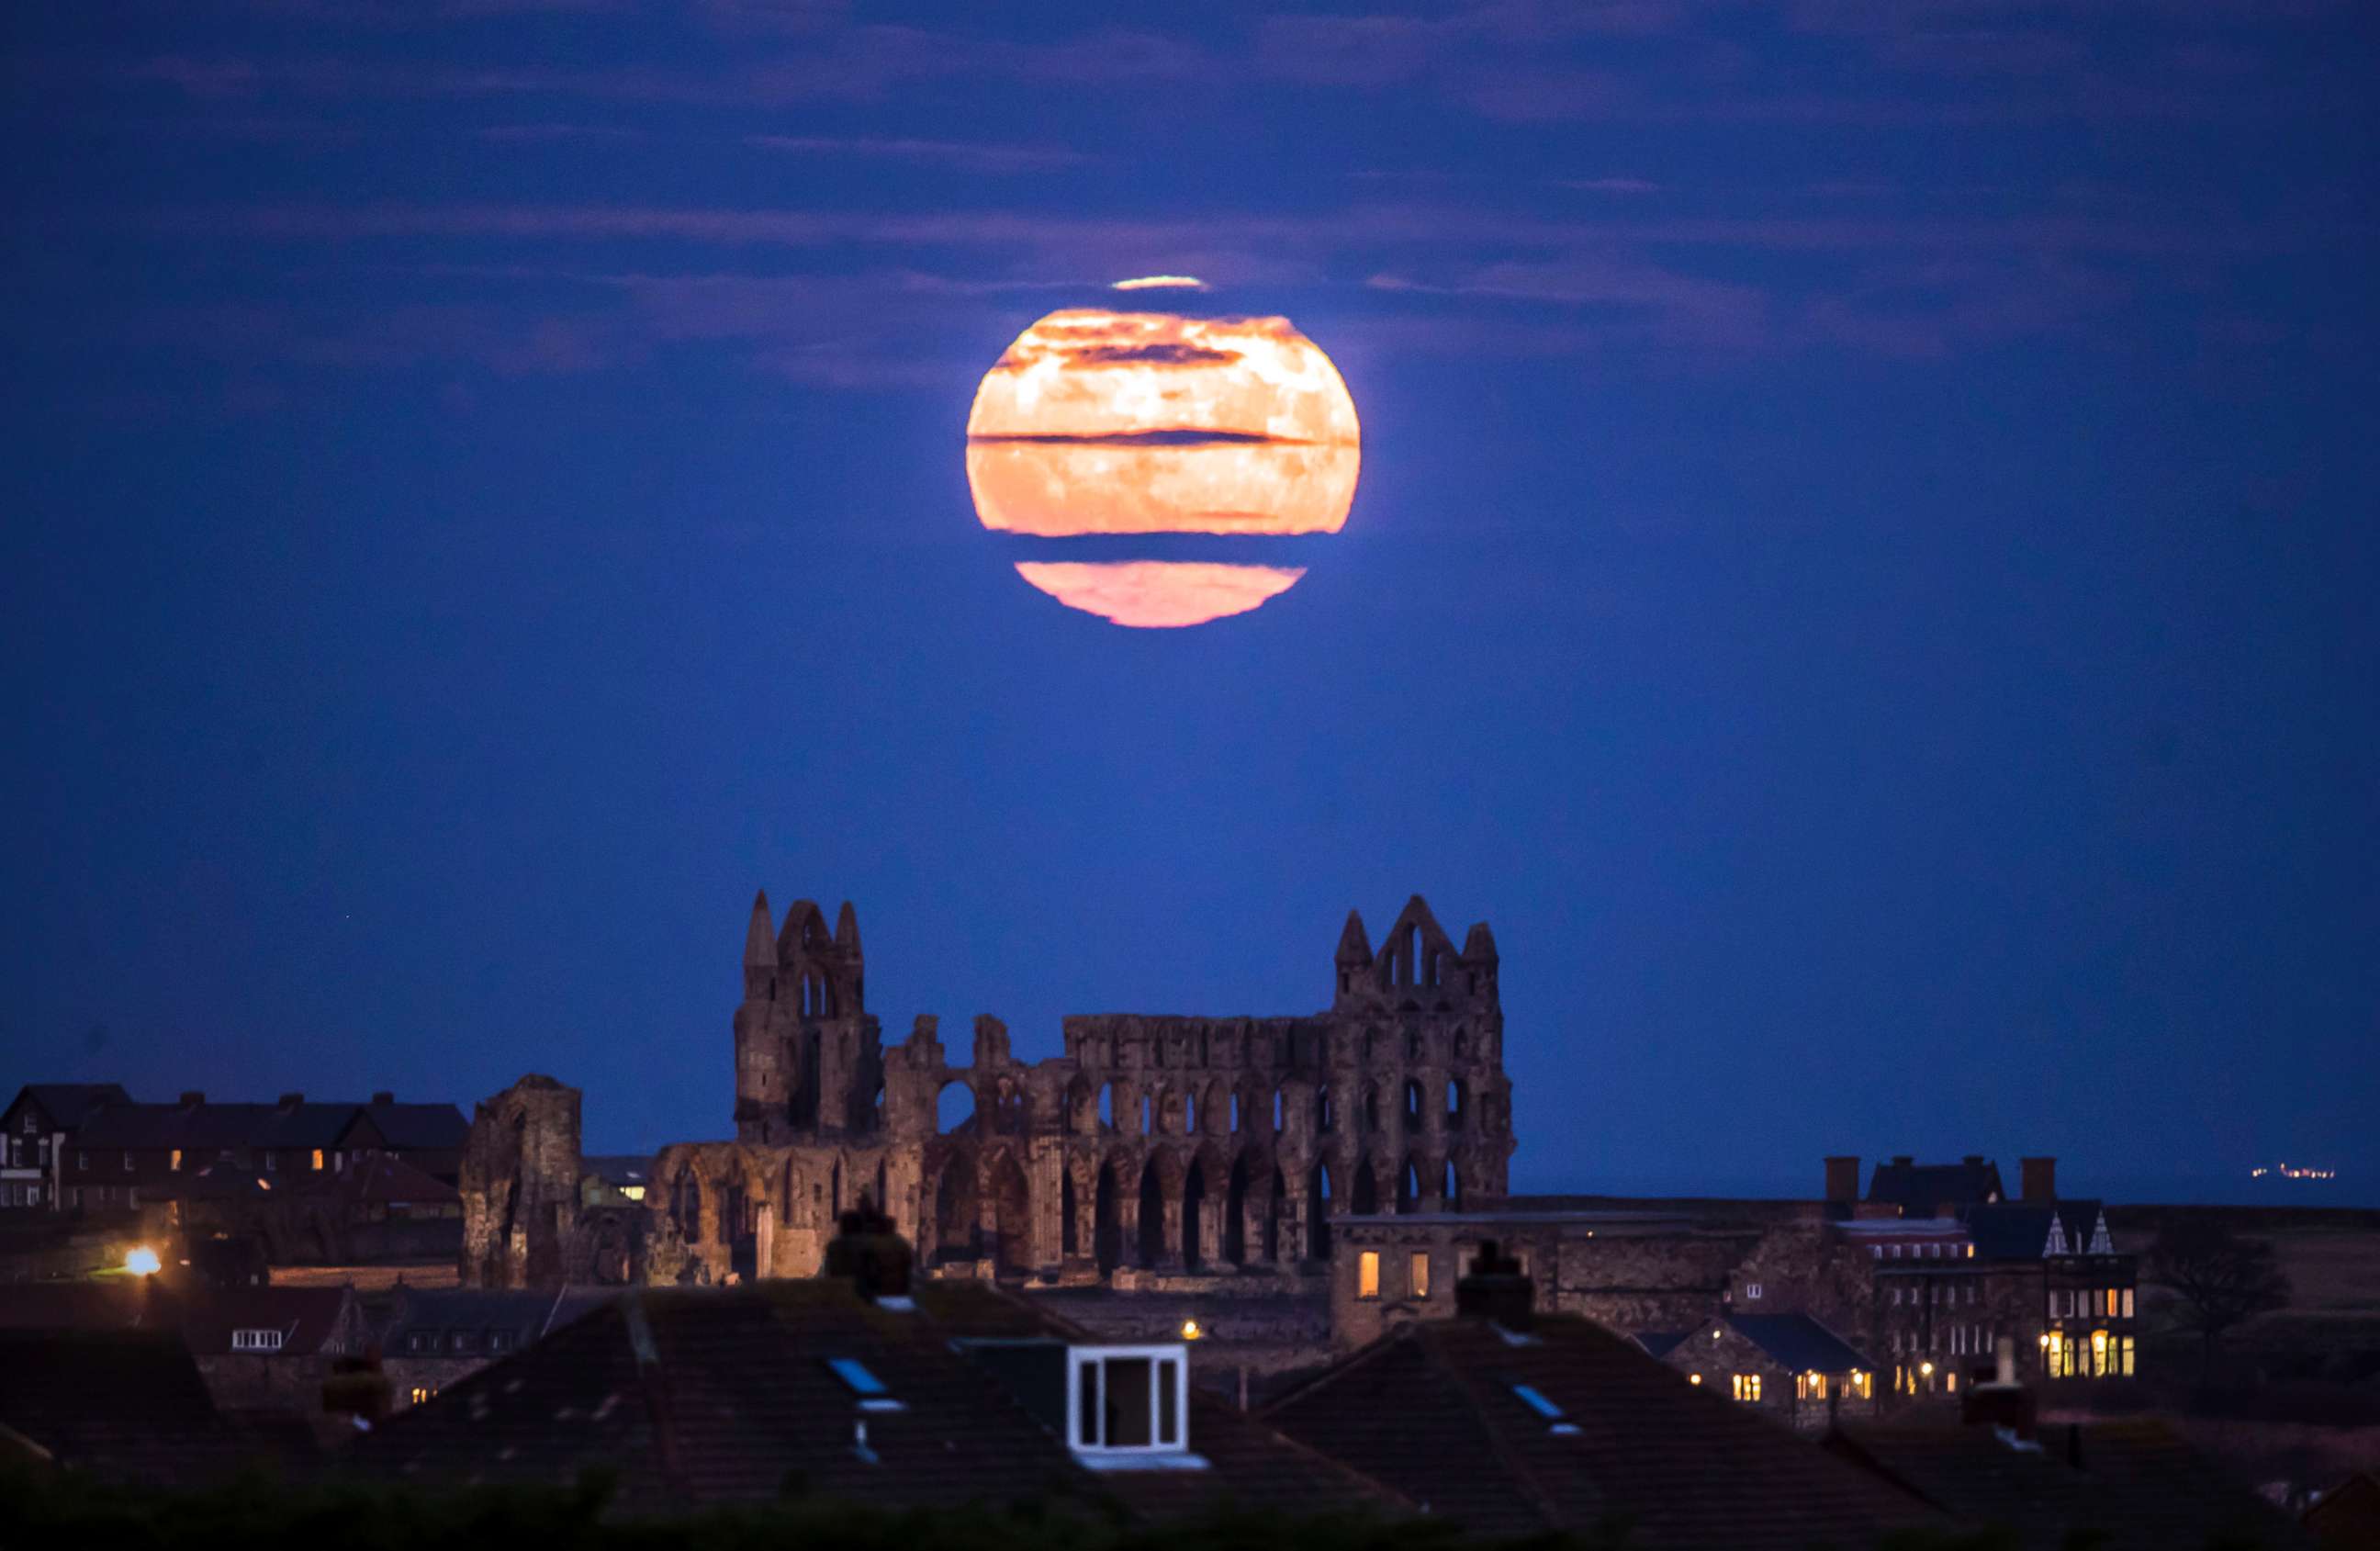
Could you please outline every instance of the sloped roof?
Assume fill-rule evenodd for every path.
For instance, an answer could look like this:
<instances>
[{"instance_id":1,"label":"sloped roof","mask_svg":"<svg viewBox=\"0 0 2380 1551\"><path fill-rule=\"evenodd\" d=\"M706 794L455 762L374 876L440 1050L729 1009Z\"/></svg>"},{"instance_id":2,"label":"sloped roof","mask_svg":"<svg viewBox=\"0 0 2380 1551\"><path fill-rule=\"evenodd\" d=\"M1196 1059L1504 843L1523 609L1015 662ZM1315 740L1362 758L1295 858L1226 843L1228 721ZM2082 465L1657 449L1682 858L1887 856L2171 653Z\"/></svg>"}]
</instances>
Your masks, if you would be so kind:
<instances>
[{"instance_id":1,"label":"sloped roof","mask_svg":"<svg viewBox=\"0 0 2380 1551\"><path fill-rule=\"evenodd\" d=\"M289 1106L268 1103L136 1104L112 1105L92 1111L76 1131L73 1142L79 1147L136 1149L262 1147L279 1149L333 1148L361 1107L351 1103L304 1101Z\"/></svg>"},{"instance_id":2,"label":"sloped roof","mask_svg":"<svg viewBox=\"0 0 2380 1551\"><path fill-rule=\"evenodd\" d=\"M351 1160L348 1165L329 1178L323 1187L332 1195L354 1204L409 1203L459 1203L460 1191L399 1157L383 1153Z\"/></svg>"},{"instance_id":3,"label":"sloped roof","mask_svg":"<svg viewBox=\"0 0 2380 1551\"><path fill-rule=\"evenodd\" d=\"M358 1470L409 1480L570 1482L589 1464L616 1465L628 1502L774 1499L793 1479L809 1493L906 1507L952 1507L1053 1496L1107 1501L1152 1517L1229 1493L1281 1507L1324 1506L1333 1484L1344 1497L1372 1491L1350 1473L1194 1395L1189 1443L1213 1464L1209 1472L1097 1473L1082 1469L1061 1441L1020 1404L992 1370L953 1345L959 1338L1049 1337L1055 1322L995 1290L964 1284L921 1283L910 1313L864 1303L842 1281L810 1279L723 1289L635 1290L391 1419L350 1451ZM868 1412L825 1364L832 1357L863 1363L905 1409Z\"/></svg>"},{"instance_id":4,"label":"sloped roof","mask_svg":"<svg viewBox=\"0 0 2380 1551\"><path fill-rule=\"evenodd\" d=\"M1772 1359L1791 1372L1834 1375L1858 1370L1874 1370L1876 1364L1806 1312L1777 1315L1728 1315L1725 1321Z\"/></svg>"},{"instance_id":5,"label":"sloped roof","mask_svg":"<svg viewBox=\"0 0 2380 1551\"><path fill-rule=\"evenodd\" d=\"M2050 1206L2040 1204L2005 1203L1974 1207L1966 1214L1966 1224L1979 1259L2001 1261L2042 1259L2054 1213Z\"/></svg>"},{"instance_id":6,"label":"sloped roof","mask_svg":"<svg viewBox=\"0 0 2380 1551\"><path fill-rule=\"evenodd\" d=\"M128 1092L118 1084L26 1084L8 1108L11 1112L29 1098L37 1104L59 1128L70 1131L78 1126L91 1110L103 1105L120 1105L131 1103Z\"/></svg>"},{"instance_id":7,"label":"sloped roof","mask_svg":"<svg viewBox=\"0 0 2380 1551\"><path fill-rule=\"evenodd\" d=\"M1688 1332L1638 1332L1633 1339L1655 1358L1664 1358L1684 1341Z\"/></svg>"},{"instance_id":8,"label":"sloped roof","mask_svg":"<svg viewBox=\"0 0 2380 1551\"><path fill-rule=\"evenodd\" d=\"M1686 1378L1628 1340L1576 1316L1540 1316L1529 1337L1515 1339L1488 1321L1467 1318L1404 1325L1268 1406L1259 1415L1293 1437L1402 1491L1434 1514L1484 1535L1582 1530L1625 1521L1643 1547L1799 1550L1815 1540L1864 1545L1887 1528L1941 1521L1907 1495L1830 1459L1810 1443ZM1526 1384L1563 1413L1550 1419L1516 1390Z\"/></svg>"},{"instance_id":9,"label":"sloped roof","mask_svg":"<svg viewBox=\"0 0 2380 1551\"><path fill-rule=\"evenodd\" d=\"M612 1184L650 1182L654 1159L651 1155L582 1155L580 1167L582 1174L590 1174Z\"/></svg>"},{"instance_id":10,"label":"sloped roof","mask_svg":"<svg viewBox=\"0 0 2380 1551\"><path fill-rule=\"evenodd\" d=\"M2380 1545L2380 1478L2369 1472L2357 1472L2323 1495L2302 1513L2301 1522L2324 1551L2339 1551Z\"/></svg>"},{"instance_id":11,"label":"sloped roof","mask_svg":"<svg viewBox=\"0 0 2380 1551\"><path fill-rule=\"evenodd\" d=\"M1897 1161L1878 1162L1872 1175L1868 1201L1896 1205L1912 1214L1929 1214L1944 1204L1964 1206L2006 1199L1997 1164L1978 1157L1949 1164L1918 1164Z\"/></svg>"},{"instance_id":12,"label":"sloped roof","mask_svg":"<svg viewBox=\"0 0 2380 1551\"><path fill-rule=\"evenodd\" d=\"M176 1328L180 1315L180 1303L152 1279L114 1276L105 1279L0 1282L0 1329L58 1330L92 1329Z\"/></svg>"},{"instance_id":13,"label":"sloped roof","mask_svg":"<svg viewBox=\"0 0 2380 1551\"><path fill-rule=\"evenodd\" d=\"M409 1150L461 1149L468 1134L468 1123L457 1106L451 1103L408 1102L371 1102L355 1107L371 1122L390 1147Z\"/></svg>"},{"instance_id":14,"label":"sloped roof","mask_svg":"<svg viewBox=\"0 0 2380 1551\"><path fill-rule=\"evenodd\" d=\"M408 1287L401 1289L379 1336L383 1351L392 1356L405 1355L405 1338L416 1332L506 1330L523 1346L558 1330L610 1301L615 1294L602 1290L577 1289L551 1291L451 1288L425 1289Z\"/></svg>"},{"instance_id":15,"label":"sloped roof","mask_svg":"<svg viewBox=\"0 0 2380 1551\"><path fill-rule=\"evenodd\" d=\"M315 1354L335 1332L354 1296L351 1288L254 1285L196 1292L188 1300L182 1319L183 1335L190 1351L199 1356L229 1355L234 1351L232 1338L235 1330L273 1329L282 1332L282 1343L273 1355L297 1356Z\"/></svg>"},{"instance_id":16,"label":"sloped roof","mask_svg":"<svg viewBox=\"0 0 2380 1551\"><path fill-rule=\"evenodd\" d=\"M0 1425L44 1449L58 1461L107 1478L162 1484L184 1483L213 1474L232 1465L238 1449L235 1438L217 1413L189 1353L172 1330L0 1328Z\"/></svg>"},{"instance_id":17,"label":"sloped roof","mask_svg":"<svg viewBox=\"0 0 2380 1551\"><path fill-rule=\"evenodd\" d=\"M1828 1449L1900 1485L1968 1525L2002 1527L2014 1533L2022 1551L2057 1551L2082 1537L2107 1551L2165 1551L2218 1544L2269 1551L2290 1551L2312 1545L2301 1530L2253 1494L2232 1485L2167 1427L2154 1421L2124 1420L2044 1430L2039 1450L2014 1448L1986 1426L1847 1424L1827 1441Z\"/></svg>"}]
</instances>

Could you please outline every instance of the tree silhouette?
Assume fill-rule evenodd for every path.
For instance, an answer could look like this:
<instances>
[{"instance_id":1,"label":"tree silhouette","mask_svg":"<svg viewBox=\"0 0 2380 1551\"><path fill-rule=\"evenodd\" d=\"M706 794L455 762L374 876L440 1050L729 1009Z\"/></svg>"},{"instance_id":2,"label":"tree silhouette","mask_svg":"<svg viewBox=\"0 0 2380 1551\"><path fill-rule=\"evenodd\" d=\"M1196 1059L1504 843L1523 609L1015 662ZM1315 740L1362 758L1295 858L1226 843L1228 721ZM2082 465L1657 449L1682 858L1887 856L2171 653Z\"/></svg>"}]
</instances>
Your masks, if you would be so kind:
<instances>
[{"instance_id":1,"label":"tree silhouette","mask_svg":"<svg viewBox=\"0 0 2380 1551\"><path fill-rule=\"evenodd\" d=\"M2203 1342L2203 1379L2211 1376L2218 1346L2228 1332L2260 1314L2287 1306L2291 1293L2290 1283L2276 1264L2272 1244L2265 1241L2241 1238L2218 1220L2201 1218L2168 1219L2146 1254L2148 1276L2175 1291L2182 1305L2184 1327L2199 1332Z\"/></svg>"}]
</instances>

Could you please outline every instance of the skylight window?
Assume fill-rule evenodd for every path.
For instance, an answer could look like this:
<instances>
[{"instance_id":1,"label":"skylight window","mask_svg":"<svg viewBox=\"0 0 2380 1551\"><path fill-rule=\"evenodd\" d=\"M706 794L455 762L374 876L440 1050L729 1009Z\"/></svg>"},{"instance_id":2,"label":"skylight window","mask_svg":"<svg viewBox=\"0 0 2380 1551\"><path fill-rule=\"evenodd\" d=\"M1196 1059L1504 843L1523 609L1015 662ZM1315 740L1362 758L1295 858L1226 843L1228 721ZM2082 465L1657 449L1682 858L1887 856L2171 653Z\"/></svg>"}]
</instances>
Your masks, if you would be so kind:
<instances>
[{"instance_id":1,"label":"skylight window","mask_svg":"<svg viewBox=\"0 0 2380 1551\"><path fill-rule=\"evenodd\" d=\"M1549 1431L1558 1436L1576 1436L1580 1429L1567 1420L1565 1413L1560 1406L1533 1386L1515 1382L1511 1387L1516 1396L1552 1424Z\"/></svg>"},{"instance_id":2,"label":"skylight window","mask_svg":"<svg viewBox=\"0 0 2380 1551\"><path fill-rule=\"evenodd\" d=\"M852 1358L832 1358L825 1360L830 1370L858 1400L860 1410L867 1412L897 1412L905 1409L903 1402L892 1397L889 1387L863 1363Z\"/></svg>"}]
</instances>

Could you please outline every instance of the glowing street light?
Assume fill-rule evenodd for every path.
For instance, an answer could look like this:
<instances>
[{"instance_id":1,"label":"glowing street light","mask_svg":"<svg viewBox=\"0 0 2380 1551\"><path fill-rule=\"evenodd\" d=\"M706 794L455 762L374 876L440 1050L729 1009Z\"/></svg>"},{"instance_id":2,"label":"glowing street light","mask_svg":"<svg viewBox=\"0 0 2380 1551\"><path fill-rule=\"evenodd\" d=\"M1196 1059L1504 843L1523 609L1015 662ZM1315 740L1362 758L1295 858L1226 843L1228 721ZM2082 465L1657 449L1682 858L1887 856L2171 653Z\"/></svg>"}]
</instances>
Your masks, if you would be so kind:
<instances>
[{"instance_id":1,"label":"glowing street light","mask_svg":"<svg viewBox=\"0 0 2380 1551\"><path fill-rule=\"evenodd\" d=\"M125 1270L131 1275L144 1277L157 1274L161 1268L160 1256L154 1249L145 1245L137 1245L128 1253L125 1263Z\"/></svg>"},{"instance_id":2,"label":"glowing street light","mask_svg":"<svg viewBox=\"0 0 2380 1551\"><path fill-rule=\"evenodd\" d=\"M1205 1333L1202 1327L1195 1318L1184 1319L1181 1328L1181 1337L1185 1341L1196 1341L1202 1339Z\"/></svg>"}]
</instances>

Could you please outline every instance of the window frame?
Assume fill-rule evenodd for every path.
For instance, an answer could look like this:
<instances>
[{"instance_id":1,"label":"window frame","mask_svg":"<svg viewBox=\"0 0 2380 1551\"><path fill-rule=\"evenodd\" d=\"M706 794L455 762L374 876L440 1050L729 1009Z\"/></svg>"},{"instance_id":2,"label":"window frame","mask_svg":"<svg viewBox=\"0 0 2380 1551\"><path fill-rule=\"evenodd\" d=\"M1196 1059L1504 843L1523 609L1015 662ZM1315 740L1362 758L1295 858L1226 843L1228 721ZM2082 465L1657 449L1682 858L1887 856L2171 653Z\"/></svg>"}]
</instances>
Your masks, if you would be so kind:
<instances>
[{"instance_id":1,"label":"window frame","mask_svg":"<svg viewBox=\"0 0 2380 1551\"><path fill-rule=\"evenodd\" d=\"M1363 1250L1358 1253L1356 1263L1356 1289L1354 1296L1358 1302L1378 1302L1380 1296L1380 1253L1376 1250Z\"/></svg>"},{"instance_id":2,"label":"window frame","mask_svg":"<svg viewBox=\"0 0 2380 1551\"><path fill-rule=\"evenodd\" d=\"M1135 1345L1071 1346L1067 1347L1065 1438L1068 1448L1080 1461L1093 1465L1166 1460L1189 1456L1189 1361L1186 1342ZM1087 1369L1097 1372L1092 1399L1092 1419L1105 1431L1108 1363L1145 1361L1150 1364L1148 1444L1113 1444L1104 1439L1085 1442L1084 1375ZM1174 1436L1168 1441L1162 1424L1171 1417Z\"/></svg>"}]
</instances>

